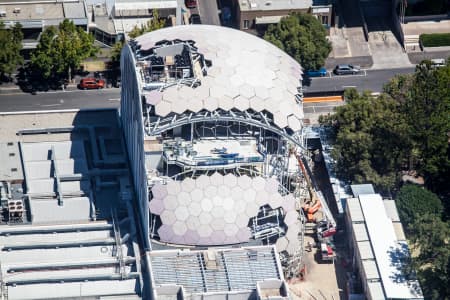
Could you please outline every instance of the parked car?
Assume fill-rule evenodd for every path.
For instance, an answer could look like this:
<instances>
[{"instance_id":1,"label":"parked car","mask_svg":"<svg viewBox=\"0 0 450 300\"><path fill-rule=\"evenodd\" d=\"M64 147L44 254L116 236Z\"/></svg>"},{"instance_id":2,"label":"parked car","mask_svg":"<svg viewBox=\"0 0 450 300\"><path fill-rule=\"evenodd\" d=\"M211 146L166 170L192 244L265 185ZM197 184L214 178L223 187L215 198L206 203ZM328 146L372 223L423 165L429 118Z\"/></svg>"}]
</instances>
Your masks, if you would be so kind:
<instances>
[{"instance_id":1,"label":"parked car","mask_svg":"<svg viewBox=\"0 0 450 300\"><path fill-rule=\"evenodd\" d=\"M352 74L356 74L360 72L360 68L361 67L348 64L340 64L335 67L334 70L333 70L336 75L343 75Z\"/></svg>"},{"instance_id":2,"label":"parked car","mask_svg":"<svg viewBox=\"0 0 450 300\"><path fill-rule=\"evenodd\" d=\"M200 15L196 14L192 14L190 17L190 24L202 24L201 22Z\"/></svg>"},{"instance_id":3,"label":"parked car","mask_svg":"<svg viewBox=\"0 0 450 300\"><path fill-rule=\"evenodd\" d=\"M89 78L84 78L83 80L82 78L78 86L81 89L101 89L105 87L105 82L103 79Z\"/></svg>"},{"instance_id":4,"label":"parked car","mask_svg":"<svg viewBox=\"0 0 450 300\"><path fill-rule=\"evenodd\" d=\"M434 58L436 59L431 59L431 66L436 68L445 66L445 59L441 58Z\"/></svg>"},{"instance_id":5,"label":"parked car","mask_svg":"<svg viewBox=\"0 0 450 300\"><path fill-rule=\"evenodd\" d=\"M196 8L197 4L197 1L195 0L185 0L185 6L188 8L193 9L191 8Z\"/></svg>"},{"instance_id":6,"label":"parked car","mask_svg":"<svg viewBox=\"0 0 450 300\"><path fill-rule=\"evenodd\" d=\"M318 70L308 70L304 73L306 77L323 77L327 75L327 70L323 67Z\"/></svg>"}]
</instances>

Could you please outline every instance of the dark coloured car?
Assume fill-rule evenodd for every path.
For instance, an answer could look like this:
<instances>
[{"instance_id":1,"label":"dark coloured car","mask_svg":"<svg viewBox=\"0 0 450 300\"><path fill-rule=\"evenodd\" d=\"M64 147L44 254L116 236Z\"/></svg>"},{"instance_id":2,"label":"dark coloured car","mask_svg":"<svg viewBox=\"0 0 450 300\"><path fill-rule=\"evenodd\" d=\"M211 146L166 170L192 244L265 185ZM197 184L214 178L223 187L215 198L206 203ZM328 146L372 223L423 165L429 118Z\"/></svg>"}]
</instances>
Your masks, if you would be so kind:
<instances>
[{"instance_id":1,"label":"dark coloured car","mask_svg":"<svg viewBox=\"0 0 450 300\"><path fill-rule=\"evenodd\" d=\"M81 89L101 89L105 87L105 81L101 79L91 78L85 78L80 80L79 87Z\"/></svg>"},{"instance_id":2,"label":"dark coloured car","mask_svg":"<svg viewBox=\"0 0 450 300\"><path fill-rule=\"evenodd\" d=\"M200 15L196 14L192 14L190 18L190 24L202 24L201 22Z\"/></svg>"},{"instance_id":3,"label":"dark coloured car","mask_svg":"<svg viewBox=\"0 0 450 300\"><path fill-rule=\"evenodd\" d=\"M336 75L341 75L356 74L360 72L360 68L361 67L348 64L342 64L336 66L333 71Z\"/></svg>"},{"instance_id":4,"label":"dark coloured car","mask_svg":"<svg viewBox=\"0 0 450 300\"><path fill-rule=\"evenodd\" d=\"M323 67L318 70L309 70L305 71L304 75L307 77L323 77L327 75L327 70Z\"/></svg>"},{"instance_id":5,"label":"dark coloured car","mask_svg":"<svg viewBox=\"0 0 450 300\"><path fill-rule=\"evenodd\" d=\"M185 6L188 8L193 9L191 8L196 8L197 4L197 1L195 0L185 0Z\"/></svg>"}]
</instances>

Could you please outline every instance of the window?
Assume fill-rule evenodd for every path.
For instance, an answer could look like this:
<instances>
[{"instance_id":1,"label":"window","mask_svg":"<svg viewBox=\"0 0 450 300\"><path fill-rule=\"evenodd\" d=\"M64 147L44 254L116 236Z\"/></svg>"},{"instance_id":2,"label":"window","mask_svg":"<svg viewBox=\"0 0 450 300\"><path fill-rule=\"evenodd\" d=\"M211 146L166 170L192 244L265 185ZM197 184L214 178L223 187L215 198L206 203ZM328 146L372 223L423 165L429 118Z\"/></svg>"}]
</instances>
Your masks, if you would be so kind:
<instances>
[{"instance_id":1,"label":"window","mask_svg":"<svg viewBox=\"0 0 450 300\"><path fill-rule=\"evenodd\" d=\"M248 29L249 27L249 20L244 20L243 25L243 29Z\"/></svg>"},{"instance_id":2,"label":"window","mask_svg":"<svg viewBox=\"0 0 450 300\"><path fill-rule=\"evenodd\" d=\"M328 25L328 16L322 16L322 24L324 25Z\"/></svg>"}]
</instances>

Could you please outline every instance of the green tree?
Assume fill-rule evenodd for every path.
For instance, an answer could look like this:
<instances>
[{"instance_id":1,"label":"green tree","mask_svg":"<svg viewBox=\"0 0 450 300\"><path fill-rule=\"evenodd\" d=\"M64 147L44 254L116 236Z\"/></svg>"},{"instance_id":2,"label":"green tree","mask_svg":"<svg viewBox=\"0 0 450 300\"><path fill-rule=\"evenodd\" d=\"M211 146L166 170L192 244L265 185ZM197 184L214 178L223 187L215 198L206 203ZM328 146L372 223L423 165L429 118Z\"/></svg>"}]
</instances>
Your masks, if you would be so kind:
<instances>
[{"instance_id":1,"label":"green tree","mask_svg":"<svg viewBox=\"0 0 450 300\"><path fill-rule=\"evenodd\" d=\"M415 143L415 147L420 151L421 160L418 166L419 170L424 174L428 186L434 191L438 186L447 185L450 172L450 162L448 136L450 129L450 64L440 69L434 69L428 64L421 64L417 66L413 82L413 86L410 99L405 103L404 107L410 128L410 133Z\"/></svg>"},{"instance_id":2,"label":"green tree","mask_svg":"<svg viewBox=\"0 0 450 300\"><path fill-rule=\"evenodd\" d=\"M114 44L111 50L111 62L114 64L120 64L120 58L122 49L124 45L124 41L122 39Z\"/></svg>"},{"instance_id":3,"label":"green tree","mask_svg":"<svg viewBox=\"0 0 450 300\"><path fill-rule=\"evenodd\" d=\"M81 28L76 26L72 21L65 19L57 28L53 27L46 28L42 34L38 45L31 58L31 64L33 69L39 73L45 79L55 76L62 75L70 80L72 72L79 68L82 61L87 58L95 56L98 52L99 48L94 46L94 37L86 32Z\"/></svg>"},{"instance_id":4,"label":"green tree","mask_svg":"<svg viewBox=\"0 0 450 300\"><path fill-rule=\"evenodd\" d=\"M397 196L396 203L402 224L407 228L409 232L413 232L414 228L412 227L420 217L425 214L432 215L436 218L441 218L443 207L441 201L436 194L433 193L424 188L415 185L409 184L401 188Z\"/></svg>"},{"instance_id":5,"label":"green tree","mask_svg":"<svg viewBox=\"0 0 450 300\"><path fill-rule=\"evenodd\" d=\"M450 177L450 149L448 141L448 134L450 130L450 64L440 68L433 68L428 60L417 66L415 74L397 76L384 86L384 90L394 99L400 103L401 112L406 118L409 128L409 134L413 143L412 160L412 167L425 177L427 187L434 191L441 190L441 194L450 192L448 181Z\"/></svg>"},{"instance_id":6,"label":"green tree","mask_svg":"<svg viewBox=\"0 0 450 300\"><path fill-rule=\"evenodd\" d=\"M304 69L318 69L324 65L326 59L331 51L331 43L326 39L327 31L317 18L309 14L294 13L282 19L278 24L270 25L263 38L270 42L287 53L301 64Z\"/></svg>"},{"instance_id":7,"label":"green tree","mask_svg":"<svg viewBox=\"0 0 450 300\"><path fill-rule=\"evenodd\" d=\"M128 34L130 38L135 38L147 32L149 32L157 30L163 28L165 25L165 20L159 18L159 14L158 10L154 9L152 15L153 13L153 17L147 23L147 24L139 26L135 25L135 27Z\"/></svg>"},{"instance_id":8,"label":"green tree","mask_svg":"<svg viewBox=\"0 0 450 300\"><path fill-rule=\"evenodd\" d=\"M22 46L23 33L22 32L22 27L20 23L16 23L12 28L6 29L4 24L0 21L0 43L3 47L0 47L0 74L3 76L8 75L6 76L11 77L11 75L16 69L18 65L23 64L23 58L20 53Z\"/></svg>"},{"instance_id":9,"label":"green tree","mask_svg":"<svg viewBox=\"0 0 450 300\"><path fill-rule=\"evenodd\" d=\"M412 252L413 254L412 265L417 271L418 278L419 278L425 299L449 299L450 293L450 244L449 240L450 232L450 228L449 224L443 221L434 214L425 214L418 217L412 226L415 229L411 239Z\"/></svg>"},{"instance_id":10,"label":"green tree","mask_svg":"<svg viewBox=\"0 0 450 300\"><path fill-rule=\"evenodd\" d=\"M346 93L349 97L347 105L338 107L335 114L320 120L321 124L331 126L335 132L336 138L332 154L337 163L336 170L340 178L356 183L372 183L383 191L391 191L399 181L399 173L410 150L410 143L407 133L406 121L398 111L398 103L390 98L383 95L374 98L369 93L359 94L353 90Z\"/></svg>"}]
</instances>

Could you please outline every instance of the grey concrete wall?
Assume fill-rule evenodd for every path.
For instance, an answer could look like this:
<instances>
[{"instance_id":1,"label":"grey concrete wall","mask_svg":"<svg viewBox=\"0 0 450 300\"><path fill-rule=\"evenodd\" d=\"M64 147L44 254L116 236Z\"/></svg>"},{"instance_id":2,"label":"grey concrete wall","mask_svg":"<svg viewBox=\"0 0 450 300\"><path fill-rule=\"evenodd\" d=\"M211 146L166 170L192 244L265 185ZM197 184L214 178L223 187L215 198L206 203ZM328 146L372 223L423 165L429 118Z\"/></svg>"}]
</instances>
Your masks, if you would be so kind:
<instances>
[{"instance_id":1,"label":"grey concrete wall","mask_svg":"<svg viewBox=\"0 0 450 300\"><path fill-rule=\"evenodd\" d=\"M121 68L122 84L120 115L131 169L134 189L138 206L138 211L141 221L144 246L146 249L150 249L149 236L149 218L148 195L147 178L145 166L144 141L143 113L142 112L140 84L139 84L135 67L135 60L131 48L126 44L122 51L121 58Z\"/></svg>"}]
</instances>

